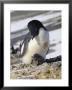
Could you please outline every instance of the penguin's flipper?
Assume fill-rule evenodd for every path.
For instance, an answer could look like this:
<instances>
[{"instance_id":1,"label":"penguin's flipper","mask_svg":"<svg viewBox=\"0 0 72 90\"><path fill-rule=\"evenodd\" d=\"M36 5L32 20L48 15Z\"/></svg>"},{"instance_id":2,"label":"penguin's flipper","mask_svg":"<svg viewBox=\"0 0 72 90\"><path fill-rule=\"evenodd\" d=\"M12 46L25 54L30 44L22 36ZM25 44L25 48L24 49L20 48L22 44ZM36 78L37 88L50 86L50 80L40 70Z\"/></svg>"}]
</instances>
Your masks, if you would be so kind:
<instances>
[{"instance_id":1,"label":"penguin's flipper","mask_svg":"<svg viewBox=\"0 0 72 90\"><path fill-rule=\"evenodd\" d=\"M21 53L19 57L23 57L25 54L27 50L28 46L28 44L30 40L32 37L30 33L30 32L26 35L25 36L25 37L21 45L20 44L20 49Z\"/></svg>"}]
</instances>

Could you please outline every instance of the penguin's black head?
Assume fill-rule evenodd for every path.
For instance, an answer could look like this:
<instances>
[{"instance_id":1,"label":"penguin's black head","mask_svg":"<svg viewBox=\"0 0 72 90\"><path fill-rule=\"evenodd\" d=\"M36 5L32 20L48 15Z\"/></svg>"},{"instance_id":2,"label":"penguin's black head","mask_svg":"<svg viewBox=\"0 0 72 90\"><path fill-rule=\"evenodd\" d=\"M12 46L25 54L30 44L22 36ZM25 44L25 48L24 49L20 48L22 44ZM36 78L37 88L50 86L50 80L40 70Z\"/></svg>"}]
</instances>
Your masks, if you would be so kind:
<instances>
[{"instance_id":1,"label":"penguin's black head","mask_svg":"<svg viewBox=\"0 0 72 90\"><path fill-rule=\"evenodd\" d=\"M39 34L39 30L40 28L44 28L46 31L46 29L40 21L36 20L33 20L28 23L28 28L32 36L32 38L33 38Z\"/></svg>"}]
</instances>

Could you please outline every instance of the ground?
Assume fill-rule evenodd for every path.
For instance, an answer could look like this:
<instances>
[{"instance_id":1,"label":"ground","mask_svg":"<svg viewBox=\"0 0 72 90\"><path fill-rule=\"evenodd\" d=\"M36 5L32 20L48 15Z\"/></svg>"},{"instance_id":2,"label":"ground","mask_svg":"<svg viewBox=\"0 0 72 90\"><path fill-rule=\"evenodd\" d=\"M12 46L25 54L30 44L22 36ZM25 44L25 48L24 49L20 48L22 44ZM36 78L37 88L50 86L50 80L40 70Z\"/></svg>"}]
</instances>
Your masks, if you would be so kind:
<instances>
[{"instance_id":1,"label":"ground","mask_svg":"<svg viewBox=\"0 0 72 90\"><path fill-rule=\"evenodd\" d=\"M26 65L22 63L18 62L17 63L16 61L14 65L14 62L12 64L11 62L11 66L10 70L11 68L10 77L12 79L61 79L61 61L57 61L59 62L46 63L46 62L40 65L36 65L36 63L30 64L31 65ZM14 60L15 62L15 58Z\"/></svg>"}]
</instances>

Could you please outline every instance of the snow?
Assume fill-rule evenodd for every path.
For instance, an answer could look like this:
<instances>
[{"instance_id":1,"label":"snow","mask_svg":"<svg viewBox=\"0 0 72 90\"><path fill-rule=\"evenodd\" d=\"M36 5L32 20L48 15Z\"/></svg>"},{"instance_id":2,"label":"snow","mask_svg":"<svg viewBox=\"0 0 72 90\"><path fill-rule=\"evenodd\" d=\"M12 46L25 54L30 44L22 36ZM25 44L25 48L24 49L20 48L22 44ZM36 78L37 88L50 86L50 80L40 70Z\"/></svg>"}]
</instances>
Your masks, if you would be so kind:
<instances>
[{"instance_id":1,"label":"snow","mask_svg":"<svg viewBox=\"0 0 72 90\"><path fill-rule=\"evenodd\" d=\"M32 17L26 18L28 19L24 19L17 21L15 21L11 23L11 32L15 32L21 30L21 29L25 29L26 28L29 21L36 19L37 20L41 20L39 21L43 22L54 17L57 17L61 15L61 13L60 12L51 14L48 14L48 11L47 13L39 15Z\"/></svg>"},{"instance_id":2,"label":"snow","mask_svg":"<svg viewBox=\"0 0 72 90\"><path fill-rule=\"evenodd\" d=\"M49 52L46 56L46 58L51 58L55 57L59 55L61 55L61 29L56 29L58 30L50 31L49 34L50 46Z\"/></svg>"}]
</instances>

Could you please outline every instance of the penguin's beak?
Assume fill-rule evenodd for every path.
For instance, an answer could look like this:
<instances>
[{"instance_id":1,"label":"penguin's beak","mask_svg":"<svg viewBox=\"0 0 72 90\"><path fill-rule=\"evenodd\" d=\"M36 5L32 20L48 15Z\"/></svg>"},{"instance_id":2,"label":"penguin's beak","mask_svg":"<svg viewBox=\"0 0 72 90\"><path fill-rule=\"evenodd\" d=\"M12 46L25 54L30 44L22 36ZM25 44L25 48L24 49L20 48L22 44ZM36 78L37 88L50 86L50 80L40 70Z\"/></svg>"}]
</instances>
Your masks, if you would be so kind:
<instances>
[{"instance_id":1,"label":"penguin's beak","mask_svg":"<svg viewBox=\"0 0 72 90\"><path fill-rule=\"evenodd\" d=\"M32 36L31 38L33 39L35 37Z\"/></svg>"},{"instance_id":2,"label":"penguin's beak","mask_svg":"<svg viewBox=\"0 0 72 90\"><path fill-rule=\"evenodd\" d=\"M32 35L32 40L35 36Z\"/></svg>"}]
</instances>

